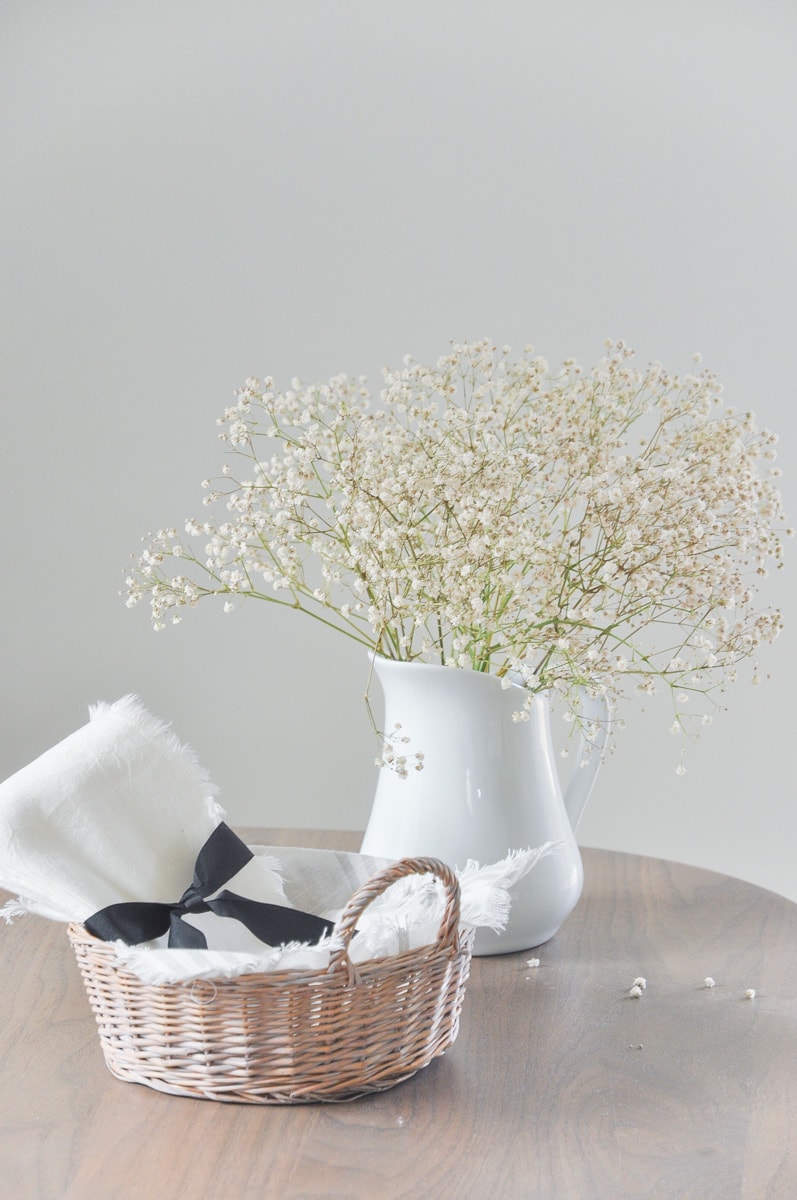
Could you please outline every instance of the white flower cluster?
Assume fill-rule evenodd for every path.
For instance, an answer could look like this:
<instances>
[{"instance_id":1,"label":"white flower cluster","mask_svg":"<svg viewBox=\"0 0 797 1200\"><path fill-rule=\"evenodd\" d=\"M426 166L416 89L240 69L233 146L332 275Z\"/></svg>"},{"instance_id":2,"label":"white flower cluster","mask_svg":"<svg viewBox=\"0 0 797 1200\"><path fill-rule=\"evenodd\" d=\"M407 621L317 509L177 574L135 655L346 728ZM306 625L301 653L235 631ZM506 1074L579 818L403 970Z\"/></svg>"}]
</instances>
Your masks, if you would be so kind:
<instances>
[{"instance_id":1,"label":"white flower cluster","mask_svg":"<svg viewBox=\"0 0 797 1200\"><path fill-rule=\"evenodd\" d=\"M216 520L187 521L185 541L171 528L152 536L126 584L130 606L147 597L158 630L207 595L222 595L228 612L244 596L300 608L385 656L480 670L567 695L580 685L615 700L634 688L650 694L661 681L672 690L678 729L688 700L734 680L736 665L780 632L780 614L757 605L757 582L781 561L784 520L776 482L776 436L757 428L753 415L726 408L713 374L670 375L658 362L641 371L623 342L608 342L605 357L589 372L569 360L555 372L528 347L518 358L484 341L454 347L432 367L406 359L401 369L385 372L381 395L372 400L363 380L337 376L324 385L275 390L272 380L248 380L218 423L231 456L217 485L206 481L205 505L222 513Z\"/></svg>"},{"instance_id":2,"label":"white flower cluster","mask_svg":"<svg viewBox=\"0 0 797 1200\"><path fill-rule=\"evenodd\" d=\"M410 765L417 771L422 771L425 756L423 752L418 751L411 753L405 749L410 739L401 733L401 726L398 722L392 731L383 733L376 729L375 723L371 716L373 727L382 742L382 751L380 757L375 760L375 765L379 767L386 767L405 779L409 776Z\"/></svg>"}]
</instances>

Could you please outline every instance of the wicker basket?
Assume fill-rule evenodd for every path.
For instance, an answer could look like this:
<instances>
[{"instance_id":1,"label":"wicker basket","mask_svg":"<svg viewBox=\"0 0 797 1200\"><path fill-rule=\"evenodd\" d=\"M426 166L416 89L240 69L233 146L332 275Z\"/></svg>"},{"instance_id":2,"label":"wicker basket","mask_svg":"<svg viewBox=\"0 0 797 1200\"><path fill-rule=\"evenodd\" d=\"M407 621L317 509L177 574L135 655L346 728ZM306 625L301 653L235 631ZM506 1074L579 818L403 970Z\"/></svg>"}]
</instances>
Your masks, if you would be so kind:
<instances>
[{"instance_id":1,"label":"wicker basket","mask_svg":"<svg viewBox=\"0 0 797 1200\"><path fill-rule=\"evenodd\" d=\"M410 1077L454 1043L469 970L472 935L459 933L459 884L451 869L435 859L406 859L374 876L354 893L338 922L328 969L250 974L227 979L160 985L146 984L118 965L113 945L92 937L81 924L67 927L98 1027L106 1064L115 1077L178 1095L232 1102L280 1104L349 1099L388 1088ZM435 944L353 966L347 950L357 922L366 906L400 877L428 873L438 876L446 889L445 912Z\"/></svg>"}]
</instances>

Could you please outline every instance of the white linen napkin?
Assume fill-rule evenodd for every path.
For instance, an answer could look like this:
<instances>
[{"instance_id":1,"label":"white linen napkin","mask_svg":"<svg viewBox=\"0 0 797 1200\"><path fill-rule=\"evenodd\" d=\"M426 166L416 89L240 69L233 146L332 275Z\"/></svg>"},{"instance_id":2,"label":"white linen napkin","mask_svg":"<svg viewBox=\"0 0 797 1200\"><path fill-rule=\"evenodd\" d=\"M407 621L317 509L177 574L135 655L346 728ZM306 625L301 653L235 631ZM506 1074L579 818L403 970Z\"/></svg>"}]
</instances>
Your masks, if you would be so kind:
<instances>
[{"instance_id":1,"label":"white linen napkin","mask_svg":"<svg viewBox=\"0 0 797 1200\"><path fill-rule=\"evenodd\" d=\"M291 943L281 947L262 948L256 953L227 953L116 944L117 960L146 983L159 984L227 978L242 974L289 970L319 971L328 967L332 938L323 938L315 945ZM410 875L397 881L363 911L348 950L352 964L385 957L436 942L446 902L442 887L429 876ZM372 876L393 864L392 860L350 852L292 847L252 846L277 864L282 874L288 903L306 911L318 913L334 922L340 916L351 895ZM500 862L483 867L472 859L456 874L460 884L460 929L487 927L500 931L506 922L511 902L510 888L543 857L557 848L554 842L541 847L513 852Z\"/></svg>"},{"instance_id":2,"label":"white linen napkin","mask_svg":"<svg viewBox=\"0 0 797 1200\"><path fill-rule=\"evenodd\" d=\"M0 785L0 886L19 896L0 910L8 917L30 911L56 920L81 922L110 904L133 901L176 902L191 883L198 852L225 815L215 798L217 790L189 748L181 744L168 726L151 715L135 697L128 696L113 704L101 703L91 708L89 722ZM229 886L250 898L276 904L287 904L278 874L267 857L255 856ZM208 913L187 918L191 924L238 926L236 922ZM261 944L249 935L248 949Z\"/></svg>"},{"instance_id":3,"label":"white linen napkin","mask_svg":"<svg viewBox=\"0 0 797 1200\"><path fill-rule=\"evenodd\" d=\"M192 882L198 854L225 818L215 788L191 750L180 743L169 727L152 715L130 695L113 704L100 703L90 710L90 722L0 785L0 887L18 895L0 910L7 921L30 911L59 921L84 923L106 907L127 902L153 902L174 906ZM159 983L229 977L254 971L324 968L329 962L330 938L272 947L256 937L238 920L212 912L180 914L206 937L208 949L168 948L166 934L138 946L114 941L118 960L147 982ZM252 846L252 859L222 887L249 899L336 920L355 890L391 860L336 851ZM414 875L398 881L364 910L349 952L353 962L385 956L435 941L446 899L432 878ZM459 871L462 927L502 928L509 912L511 885L556 847L549 843L540 848L511 852L503 862L483 867L470 861Z\"/></svg>"}]
</instances>

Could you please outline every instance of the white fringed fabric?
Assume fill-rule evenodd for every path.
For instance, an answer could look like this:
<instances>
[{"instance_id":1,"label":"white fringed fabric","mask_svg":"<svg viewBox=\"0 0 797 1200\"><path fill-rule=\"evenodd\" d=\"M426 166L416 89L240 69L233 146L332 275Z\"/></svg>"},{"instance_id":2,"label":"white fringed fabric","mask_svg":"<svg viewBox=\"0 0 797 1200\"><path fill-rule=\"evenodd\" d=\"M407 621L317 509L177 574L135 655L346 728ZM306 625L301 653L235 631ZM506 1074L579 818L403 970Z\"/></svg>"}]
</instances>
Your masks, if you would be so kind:
<instances>
[{"instance_id":1,"label":"white fringed fabric","mask_svg":"<svg viewBox=\"0 0 797 1200\"><path fill-rule=\"evenodd\" d=\"M90 710L90 722L0 785L0 886L18 896L0 911L7 921L28 912L66 922L82 923L100 909L124 901L176 902L191 882L198 853L224 817L215 788L191 750L180 743L169 727L154 717L130 695L114 704L99 704ZM202 930L209 949L167 949L165 937L138 947L114 942L119 961L146 982L166 983L295 968L319 969L328 962L332 941L327 935L315 945L266 946L238 921L211 913L189 913L182 918ZM334 851L254 846L252 860L223 886L247 898L286 906L335 921L356 889L390 862L385 859ZM365 910L350 951L353 962L392 955L435 941L445 903L435 880L415 875L399 881ZM464 927L502 928L509 914L511 886L556 846L510 852L503 861L483 867L471 860L458 873L461 889L461 922Z\"/></svg>"}]
</instances>

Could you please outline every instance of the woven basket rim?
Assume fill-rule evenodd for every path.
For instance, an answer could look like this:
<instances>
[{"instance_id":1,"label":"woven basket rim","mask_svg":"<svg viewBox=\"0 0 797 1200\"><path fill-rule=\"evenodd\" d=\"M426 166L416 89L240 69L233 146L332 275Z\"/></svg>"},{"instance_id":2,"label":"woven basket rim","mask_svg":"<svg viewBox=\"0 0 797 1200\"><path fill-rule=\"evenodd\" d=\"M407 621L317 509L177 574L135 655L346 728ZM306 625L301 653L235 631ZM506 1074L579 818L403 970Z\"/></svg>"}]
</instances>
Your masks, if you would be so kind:
<instances>
[{"instance_id":1,"label":"woven basket rim","mask_svg":"<svg viewBox=\"0 0 797 1200\"><path fill-rule=\"evenodd\" d=\"M87 930L79 921L67 924L67 932L71 943L85 945L91 954L106 954L113 959L115 971L134 980L143 987L164 988L191 987L195 984L212 983L218 986L254 981L258 986L273 983L282 986L310 981L339 979L347 974L342 968L333 973L328 967L296 968L268 971L247 971L227 977L203 976L175 982L146 983L116 958L115 944L98 938ZM473 941L473 931L463 929L459 932L458 945L454 948L442 946L439 940L388 955L366 959L351 964L353 976L368 976L390 965L420 966L425 962L442 954L458 954L468 949L465 943Z\"/></svg>"}]
</instances>

